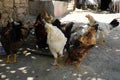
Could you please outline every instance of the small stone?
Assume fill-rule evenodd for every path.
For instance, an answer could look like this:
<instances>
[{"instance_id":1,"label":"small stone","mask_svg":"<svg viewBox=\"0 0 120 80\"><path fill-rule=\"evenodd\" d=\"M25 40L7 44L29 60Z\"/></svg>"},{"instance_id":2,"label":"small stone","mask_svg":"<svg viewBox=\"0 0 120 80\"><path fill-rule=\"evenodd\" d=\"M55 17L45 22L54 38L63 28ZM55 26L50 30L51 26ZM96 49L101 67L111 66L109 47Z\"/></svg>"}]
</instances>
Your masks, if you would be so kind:
<instances>
[{"instance_id":1,"label":"small stone","mask_svg":"<svg viewBox=\"0 0 120 80\"><path fill-rule=\"evenodd\" d=\"M45 70L49 72L50 70L51 69L47 69Z\"/></svg>"}]
</instances>

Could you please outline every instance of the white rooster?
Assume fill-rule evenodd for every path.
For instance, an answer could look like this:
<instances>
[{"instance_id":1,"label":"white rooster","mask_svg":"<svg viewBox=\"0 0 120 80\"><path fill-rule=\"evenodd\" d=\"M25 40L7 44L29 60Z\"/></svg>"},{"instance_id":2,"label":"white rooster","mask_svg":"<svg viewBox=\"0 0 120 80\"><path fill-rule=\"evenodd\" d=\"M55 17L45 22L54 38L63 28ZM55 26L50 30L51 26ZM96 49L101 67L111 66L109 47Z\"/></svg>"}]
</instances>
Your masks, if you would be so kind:
<instances>
[{"instance_id":1,"label":"white rooster","mask_svg":"<svg viewBox=\"0 0 120 80\"><path fill-rule=\"evenodd\" d=\"M63 50L66 44L67 40L67 39L62 32L62 31L55 26L54 26L51 24L46 22L45 25L45 26L47 33L47 43L51 52L53 55L55 59L53 66L54 65L59 66L59 62L58 64L59 61L59 58L63 56Z\"/></svg>"}]
</instances>

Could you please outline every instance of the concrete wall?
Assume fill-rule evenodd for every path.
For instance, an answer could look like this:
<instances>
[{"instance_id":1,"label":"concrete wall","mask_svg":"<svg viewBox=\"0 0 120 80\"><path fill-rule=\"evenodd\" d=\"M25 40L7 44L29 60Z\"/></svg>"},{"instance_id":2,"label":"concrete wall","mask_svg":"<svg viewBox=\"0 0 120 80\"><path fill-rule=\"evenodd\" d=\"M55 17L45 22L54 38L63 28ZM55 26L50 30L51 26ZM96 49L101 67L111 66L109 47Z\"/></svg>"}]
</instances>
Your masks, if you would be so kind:
<instances>
[{"instance_id":1,"label":"concrete wall","mask_svg":"<svg viewBox=\"0 0 120 80\"><path fill-rule=\"evenodd\" d=\"M37 0L31 0L33 1L29 1L29 11L31 15L37 15L43 11L43 10L47 10L48 12L49 13L54 16L60 16L67 12L68 4L68 2L66 1L53 1L49 0L45 1L47 0L43 1L37 1L39 0L35 1Z\"/></svg>"},{"instance_id":2,"label":"concrete wall","mask_svg":"<svg viewBox=\"0 0 120 80\"><path fill-rule=\"evenodd\" d=\"M57 17L61 16L67 12L68 4L67 2L63 1L53 1L54 7L54 12L55 16L59 16Z\"/></svg>"},{"instance_id":3,"label":"concrete wall","mask_svg":"<svg viewBox=\"0 0 120 80\"><path fill-rule=\"evenodd\" d=\"M38 1L34 0L36 1L29 1L28 5L29 3L29 13L32 15L39 15L37 14L42 13L43 10L49 11L47 12L50 13L53 17L54 15L54 7L53 2L49 0L49 1L44 0L46 1Z\"/></svg>"}]
</instances>

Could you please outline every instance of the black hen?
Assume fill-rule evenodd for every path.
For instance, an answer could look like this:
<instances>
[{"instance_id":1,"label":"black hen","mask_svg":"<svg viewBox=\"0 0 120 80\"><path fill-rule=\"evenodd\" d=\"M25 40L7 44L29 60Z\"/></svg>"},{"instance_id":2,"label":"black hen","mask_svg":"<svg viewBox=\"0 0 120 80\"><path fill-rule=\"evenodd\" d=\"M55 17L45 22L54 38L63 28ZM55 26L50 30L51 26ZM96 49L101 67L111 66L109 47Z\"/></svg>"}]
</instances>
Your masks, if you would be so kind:
<instances>
[{"instance_id":1,"label":"black hen","mask_svg":"<svg viewBox=\"0 0 120 80\"><path fill-rule=\"evenodd\" d=\"M12 22L8 22L7 27L2 28L2 32L0 33L2 33L1 37L1 41L5 50L7 54L7 58L6 63L10 63L11 62L10 57L12 53L14 54L14 58L13 62L14 62L18 61L16 59L16 54L19 47L20 49L21 45L22 47L23 41L21 40L23 37L21 30L22 26L23 26L21 21L16 22L14 21Z\"/></svg>"},{"instance_id":2,"label":"black hen","mask_svg":"<svg viewBox=\"0 0 120 80\"><path fill-rule=\"evenodd\" d=\"M48 47L47 42L47 33L44 26L44 22L41 20L43 19L41 14L39 14L36 19L36 22L34 23L35 31L35 36L37 40L38 49L39 48L43 48Z\"/></svg>"}]
</instances>

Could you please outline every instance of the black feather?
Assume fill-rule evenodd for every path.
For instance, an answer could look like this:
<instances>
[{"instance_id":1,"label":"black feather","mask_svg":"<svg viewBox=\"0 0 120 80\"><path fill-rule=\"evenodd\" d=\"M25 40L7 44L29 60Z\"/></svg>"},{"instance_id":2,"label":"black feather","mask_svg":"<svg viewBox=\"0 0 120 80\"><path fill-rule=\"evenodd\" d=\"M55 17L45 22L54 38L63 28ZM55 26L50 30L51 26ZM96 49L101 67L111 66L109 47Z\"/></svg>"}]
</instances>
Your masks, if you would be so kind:
<instances>
[{"instance_id":1,"label":"black feather","mask_svg":"<svg viewBox=\"0 0 120 80\"><path fill-rule=\"evenodd\" d=\"M113 28L117 27L119 24L118 20L116 19L112 20L112 22L111 20L110 25L112 25Z\"/></svg>"}]
</instances>

